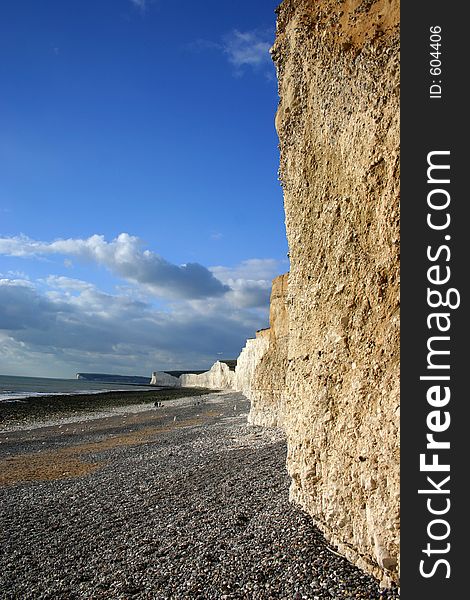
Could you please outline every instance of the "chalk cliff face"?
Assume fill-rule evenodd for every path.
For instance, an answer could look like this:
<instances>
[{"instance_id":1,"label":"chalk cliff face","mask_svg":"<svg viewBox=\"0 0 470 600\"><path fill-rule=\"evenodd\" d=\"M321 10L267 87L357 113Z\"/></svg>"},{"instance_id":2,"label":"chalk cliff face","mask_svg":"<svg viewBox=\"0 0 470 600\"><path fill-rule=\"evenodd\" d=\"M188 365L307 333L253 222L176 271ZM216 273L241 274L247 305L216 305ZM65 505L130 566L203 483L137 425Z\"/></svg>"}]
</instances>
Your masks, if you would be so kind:
<instances>
[{"instance_id":1,"label":"chalk cliff face","mask_svg":"<svg viewBox=\"0 0 470 600\"><path fill-rule=\"evenodd\" d=\"M152 372L152 377L150 383L152 385L168 387L180 387L181 385L179 378L173 376L167 373L159 371Z\"/></svg>"},{"instance_id":2,"label":"chalk cliff face","mask_svg":"<svg viewBox=\"0 0 470 600\"><path fill-rule=\"evenodd\" d=\"M248 420L251 424L269 426L280 426L282 422L283 404L287 366L288 338L287 288L288 282L288 273L273 279L270 306L270 329L265 331L268 335L268 348L259 361L251 380L251 406Z\"/></svg>"},{"instance_id":3,"label":"chalk cliff face","mask_svg":"<svg viewBox=\"0 0 470 600\"><path fill-rule=\"evenodd\" d=\"M291 269L288 282L286 327L264 355L254 376L258 396L253 401L251 421L263 423L263 406L269 422L281 422L288 436L288 469L292 479L290 496L310 513L328 537L346 557L387 584L398 579L399 539L399 78L399 3L395 0L284 0L278 10L277 33L272 53L278 72L280 102L276 120L281 152L280 173L283 186Z\"/></svg>"},{"instance_id":4,"label":"chalk cliff face","mask_svg":"<svg viewBox=\"0 0 470 600\"><path fill-rule=\"evenodd\" d=\"M218 361L212 366L210 370L199 374L183 374L179 377L178 381L182 387L202 387L210 389L229 389L242 392L248 398L252 398L252 392L253 380L256 368L269 345L269 329L257 331L255 339L248 339L237 360L227 362L236 363L235 369L231 370L228 364L224 362Z\"/></svg>"},{"instance_id":5,"label":"chalk cliff face","mask_svg":"<svg viewBox=\"0 0 470 600\"><path fill-rule=\"evenodd\" d=\"M264 329L256 332L256 337L252 339L248 339L237 360L237 365L235 369L235 379L234 386L235 390L242 392L248 399L252 399L253 380L257 366L269 347L270 329Z\"/></svg>"},{"instance_id":6,"label":"chalk cliff face","mask_svg":"<svg viewBox=\"0 0 470 600\"><path fill-rule=\"evenodd\" d=\"M212 389L217 389L221 390L226 389L233 389L235 378L235 372L230 370L228 365L222 362L216 361L210 370L201 374L184 374L180 376L181 387L202 387Z\"/></svg>"}]
</instances>

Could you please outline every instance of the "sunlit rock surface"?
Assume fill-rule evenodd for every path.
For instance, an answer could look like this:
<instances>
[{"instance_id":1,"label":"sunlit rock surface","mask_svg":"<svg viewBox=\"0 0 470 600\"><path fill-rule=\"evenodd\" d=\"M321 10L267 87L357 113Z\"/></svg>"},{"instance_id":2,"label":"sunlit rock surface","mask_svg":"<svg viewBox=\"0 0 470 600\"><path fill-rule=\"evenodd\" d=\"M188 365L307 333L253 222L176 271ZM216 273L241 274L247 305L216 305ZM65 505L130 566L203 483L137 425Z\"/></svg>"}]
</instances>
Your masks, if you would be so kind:
<instances>
[{"instance_id":1,"label":"sunlit rock surface","mask_svg":"<svg viewBox=\"0 0 470 600\"><path fill-rule=\"evenodd\" d=\"M217 389L221 390L228 389L233 389L235 377L235 372L231 370L228 365L220 361L216 361L209 371L199 374L184 374L180 376L180 382L182 387L202 387L212 389Z\"/></svg>"},{"instance_id":2,"label":"sunlit rock surface","mask_svg":"<svg viewBox=\"0 0 470 600\"><path fill-rule=\"evenodd\" d=\"M152 376L150 383L152 385L168 387L180 387L181 385L179 378L173 376L167 373L158 371L153 371Z\"/></svg>"},{"instance_id":3,"label":"sunlit rock surface","mask_svg":"<svg viewBox=\"0 0 470 600\"><path fill-rule=\"evenodd\" d=\"M286 295L286 326L275 350L272 340L254 375L250 421L281 424L288 436L287 468L292 479L289 497L308 511L326 535L348 559L388 584L399 579L399 145L399 3L395 1L284 0L278 10L276 41L272 50L278 76L280 102L275 120L280 142L280 176L283 186L290 265Z\"/></svg>"}]
</instances>

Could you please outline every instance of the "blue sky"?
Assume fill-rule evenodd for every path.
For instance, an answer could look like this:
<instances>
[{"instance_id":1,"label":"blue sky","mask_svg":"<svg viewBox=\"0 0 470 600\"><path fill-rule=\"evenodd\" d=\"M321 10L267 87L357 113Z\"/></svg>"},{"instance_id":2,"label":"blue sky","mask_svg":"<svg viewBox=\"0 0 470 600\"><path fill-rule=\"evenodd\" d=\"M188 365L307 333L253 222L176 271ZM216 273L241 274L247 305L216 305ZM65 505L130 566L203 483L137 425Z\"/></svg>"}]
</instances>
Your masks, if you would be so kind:
<instances>
[{"instance_id":1,"label":"blue sky","mask_svg":"<svg viewBox=\"0 0 470 600\"><path fill-rule=\"evenodd\" d=\"M277 81L268 50L274 39L276 2L223 1L93 0L28 2L2 4L0 11L0 282L0 373L74 377L76 371L101 371L144 375L156 369L207 367L219 357L233 358L256 329L266 326L271 278L288 269L281 187L276 177L279 160L274 120L277 103Z\"/></svg>"}]
</instances>

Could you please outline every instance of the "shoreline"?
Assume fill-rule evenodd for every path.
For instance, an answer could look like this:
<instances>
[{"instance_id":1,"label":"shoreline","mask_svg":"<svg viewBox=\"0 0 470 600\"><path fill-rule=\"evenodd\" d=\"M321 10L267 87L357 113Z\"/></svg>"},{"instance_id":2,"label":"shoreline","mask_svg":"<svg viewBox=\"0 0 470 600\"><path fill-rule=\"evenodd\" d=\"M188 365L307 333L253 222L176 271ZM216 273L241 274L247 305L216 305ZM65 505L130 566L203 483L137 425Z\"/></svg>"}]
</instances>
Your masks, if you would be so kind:
<instances>
[{"instance_id":1,"label":"shoreline","mask_svg":"<svg viewBox=\"0 0 470 600\"><path fill-rule=\"evenodd\" d=\"M34 419L14 422L0 428L0 447L2 443L2 434L29 433L37 434L37 430L45 429L47 433L57 428L63 433L70 431L77 433L77 427L82 431L86 431L81 427L96 428L96 422L105 429L109 428L113 422L121 424L126 423L131 424L133 419L137 421L140 417L150 419L159 413L164 416L166 411L171 408L173 419L184 409L188 409L195 406L200 406L199 412L208 405L220 404L223 400L224 395L231 392L224 392L212 391L199 396L186 396L165 400L163 406L156 408L153 403L121 404L110 407L106 410L96 410L85 412L78 412L72 415L61 414L44 420ZM62 430L63 426L77 426L71 430L67 427Z\"/></svg>"},{"instance_id":2,"label":"shoreline","mask_svg":"<svg viewBox=\"0 0 470 600\"><path fill-rule=\"evenodd\" d=\"M0 432L29 427L40 427L44 423L68 419L76 421L83 417L87 420L100 417L96 415L105 413L111 415L117 411L124 412L138 406L146 406L149 410L155 402L165 403L180 398L189 398L206 394L215 391L202 388L170 388L156 387L155 389L147 390L106 391L95 393L51 394L40 396L33 396L16 401L6 402L0 402Z\"/></svg>"},{"instance_id":3,"label":"shoreline","mask_svg":"<svg viewBox=\"0 0 470 600\"><path fill-rule=\"evenodd\" d=\"M158 389L163 389L159 386L144 388L140 386L141 389L137 390L125 389L118 389L114 390L110 389L98 390L93 390L75 391L67 393L61 392L24 392L23 395L4 395L0 397L0 405L9 403L22 402L37 398L51 398L59 396L72 396L95 395L111 393L134 393L160 390Z\"/></svg>"}]
</instances>

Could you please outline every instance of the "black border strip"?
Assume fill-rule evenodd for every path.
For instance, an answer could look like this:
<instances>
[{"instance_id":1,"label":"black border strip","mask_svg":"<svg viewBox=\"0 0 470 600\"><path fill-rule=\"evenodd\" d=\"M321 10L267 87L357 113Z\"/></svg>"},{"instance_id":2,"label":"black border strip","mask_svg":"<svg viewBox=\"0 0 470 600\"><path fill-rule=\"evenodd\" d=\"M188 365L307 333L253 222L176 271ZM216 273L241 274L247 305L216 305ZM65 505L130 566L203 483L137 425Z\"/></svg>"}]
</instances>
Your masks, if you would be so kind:
<instances>
[{"instance_id":1,"label":"black border strip","mask_svg":"<svg viewBox=\"0 0 470 600\"><path fill-rule=\"evenodd\" d=\"M463 109L468 102L464 89L468 71L464 49L468 31L463 4L430 0L426 2L401 2L401 298L402 306L401 333L401 595L405 600L423 598L427 600L465 597L467 552L465 544L469 527L467 480L470 436L467 406L470 400L464 384L464 373L469 369L470 353L467 348L468 319L465 315L468 295L467 240L470 236L466 215L470 197L463 189L468 151L464 147L468 118ZM420 454L425 454L424 462L429 465L434 460L441 465L449 465L450 471L420 469ZM429 303L440 304L439 296L435 294L428 298L428 288L440 291L444 302L449 299L449 304L461 303L458 308L439 306L433 309ZM426 434L434 433L434 440L450 443L450 448L428 449ZM439 57L431 56L431 44L438 37L429 38L440 27ZM438 331L437 318L428 315L439 312L449 314L439 321L443 329L450 323L448 332ZM427 177L429 161L434 164L449 165L450 169L432 169ZM428 342L432 349L449 350L451 354L429 355ZM433 224L439 226L451 219L447 228L434 229L427 223L428 213ZM449 376L449 380L420 380L420 376ZM449 206L440 210L430 208L427 202L445 205L449 196ZM450 272L450 280L445 283L430 283L429 278L443 280ZM445 387L449 388L450 400L445 404ZM449 340L429 338L447 336ZM446 295L451 288L457 291ZM437 386L433 393L428 389Z\"/></svg>"}]
</instances>

